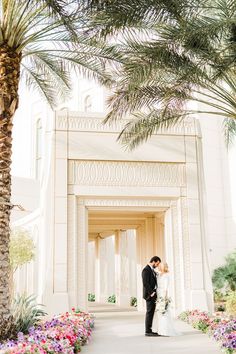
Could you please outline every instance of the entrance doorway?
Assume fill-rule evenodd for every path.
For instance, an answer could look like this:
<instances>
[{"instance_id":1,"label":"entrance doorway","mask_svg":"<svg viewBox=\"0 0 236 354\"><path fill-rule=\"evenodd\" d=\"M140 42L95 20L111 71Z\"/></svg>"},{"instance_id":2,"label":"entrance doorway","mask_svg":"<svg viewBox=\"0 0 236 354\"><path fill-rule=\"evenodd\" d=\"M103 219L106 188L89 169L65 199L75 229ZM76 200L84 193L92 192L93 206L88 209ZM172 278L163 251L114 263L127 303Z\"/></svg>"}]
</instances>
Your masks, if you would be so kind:
<instances>
[{"instance_id":1,"label":"entrance doorway","mask_svg":"<svg viewBox=\"0 0 236 354\"><path fill-rule=\"evenodd\" d=\"M88 210L88 277L87 281L88 287L88 307L94 312L100 308L104 311L115 310L143 310L141 270L153 255L164 256L164 211L152 211L122 210L118 209L116 210Z\"/></svg>"}]
</instances>

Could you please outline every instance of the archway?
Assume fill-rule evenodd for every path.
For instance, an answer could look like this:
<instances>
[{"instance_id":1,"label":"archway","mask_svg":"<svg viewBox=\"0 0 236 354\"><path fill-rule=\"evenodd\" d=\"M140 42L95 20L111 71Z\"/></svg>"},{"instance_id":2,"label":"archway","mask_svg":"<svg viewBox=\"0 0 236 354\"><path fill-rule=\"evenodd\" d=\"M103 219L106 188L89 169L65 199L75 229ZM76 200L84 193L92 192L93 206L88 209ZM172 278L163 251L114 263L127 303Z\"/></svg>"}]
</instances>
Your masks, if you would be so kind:
<instances>
[{"instance_id":1,"label":"archway","mask_svg":"<svg viewBox=\"0 0 236 354\"><path fill-rule=\"evenodd\" d=\"M131 310L131 303L136 300L138 310L143 310L141 274L142 267L148 262L149 257L157 254L163 257L165 252L164 249L164 212L150 211L126 210L117 209L119 210L92 210L88 212L88 285L89 301L88 306L94 310L94 299L96 305L104 310L104 305L110 302L115 303L116 309L127 310ZM109 309L109 305L105 308Z\"/></svg>"},{"instance_id":2,"label":"archway","mask_svg":"<svg viewBox=\"0 0 236 354\"><path fill-rule=\"evenodd\" d=\"M88 197L82 198L75 196L70 196L68 212L70 216L68 232L68 280L69 307L74 305L82 309L88 310L88 250L89 228L89 216L94 212L114 213L122 212L124 217L130 213L139 213L137 224L128 223L132 229L137 228L136 238L137 248L137 274L141 274L142 269L153 254L158 253L162 258L162 252L165 253L165 259L169 264L172 276L170 294L173 301L173 306L177 314L187 308L200 307L207 308L206 297L206 291L202 288L196 288L203 285L196 283L195 288L192 288L192 269L199 268L199 263L191 261L191 256L188 229L188 219L186 210L186 198L184 197L170 199L164 198L135 198L113 197ZM141 277L137 276L137 289L138 311L143 309ZM109 226L110 229L119 230L128 229L127 224L117 223L111 220ZM158 213L162 213L162 221L155 225L153 215L161 215ZM145 223L140 223L140 213L149 213ZM163 251L154 251L155 242L163 247ZM158 241L158 227L162 227L162 236ZM193 252L201 257L200 249L194 249ZM156 238L152 237L156 234ZM201 275L198 271L198 276Z\"/></svg>"}]
</instances>

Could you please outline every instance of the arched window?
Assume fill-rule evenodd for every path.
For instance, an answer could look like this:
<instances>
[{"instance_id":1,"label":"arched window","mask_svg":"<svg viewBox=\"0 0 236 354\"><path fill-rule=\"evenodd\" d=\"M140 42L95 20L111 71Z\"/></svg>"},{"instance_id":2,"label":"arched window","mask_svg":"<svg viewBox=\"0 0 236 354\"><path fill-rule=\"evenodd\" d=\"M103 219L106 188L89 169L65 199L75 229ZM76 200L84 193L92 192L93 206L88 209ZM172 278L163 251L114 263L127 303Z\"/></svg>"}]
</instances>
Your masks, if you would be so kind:
<instances>
[{"instance_id":1,"label":"arched window","mask_svg":"<svg viewBox=\"0 0 236 354\"><path fill-rule=\"evenodd\" d=\"M84 111L87 112L91 112L92 108L92 103L91 96L89 95L87 95L84 100Z\"/></svg>"},{"instance_id":2,"label":"arched window","mask_svg":"<svg viewBox=\"0 0 236 354\"><path fill-rule=\"evenodd\" d=\"M42 152L42 123L40 118L37 122L36 127L36 178L38 179L40 175L41 168Z\"/></svg>"}]
</instances>

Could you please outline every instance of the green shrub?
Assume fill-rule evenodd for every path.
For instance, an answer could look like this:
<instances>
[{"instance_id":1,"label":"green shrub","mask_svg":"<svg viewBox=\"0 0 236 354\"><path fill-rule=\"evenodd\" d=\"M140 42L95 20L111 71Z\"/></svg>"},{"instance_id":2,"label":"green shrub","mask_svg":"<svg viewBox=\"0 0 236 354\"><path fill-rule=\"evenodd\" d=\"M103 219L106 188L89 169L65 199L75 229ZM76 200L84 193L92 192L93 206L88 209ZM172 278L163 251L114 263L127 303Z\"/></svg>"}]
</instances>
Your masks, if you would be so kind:
<instances>
[{"instance_id":1,"label":"green shrub","mask_svg":"<svg viewBox=\"0 0 236 354\"><path fill-rule=\"evenodd\" d=\"M42 306L44 305L40 305L36 302L36 298L34 295L28 296L26 294L22 295L18 295L14 301L13 302L12 314L13 316L17 331L18 332L22 332L27 335L29 328L37 324L42 318L44 316L47 314L43 309Z\"/></svg>"},{"instance_id":2,"label":"green shrub","mask_svg":"<svg viewBox=\"0 0 236 354\"><path fill-rule=\"evenodd\" d=\"M224 351L225 354L234 354L235 352L235 350L230 348L226 348Z\"/></svg>"},{"instance_id":3,"label":"green shrub","mask_svg":"<svg viewBox=\"0 0 236 354\"><path fill-rule=\"evenodd\" d=\"M223 294L223 292L219 290L215 289L214 290L214 301L217 302L221 302L225 301L225 294Z\"/></svg>"},{"instance_id":4,"label":"green shrub","mask_svg":"<svg viewBox=\"0 0 236 354\"><path fill-rule=\"evenodd\" d=\"M213 285L215 290L218 290L222 292L232 291L236 291L236 251L234 251L226 257L226 261L225 265L218 268L214 270L212 278Z\"/></svg>"},{"instance_id":5,"label":"green shrub","mask_svg":"<svg viewBox=\"0 0 236 354\"><path fill-rule=\"evenodd\" d=\"M88 301L91 302L95 302L95 294L89 293L88 296Z\"/></svg>"},{"instance_id":6,"label":"green shrub","mask_svg":"<svg viewBox=\"0 0 236 354\"><path fill-rule=\"evenodd\" d=\"M116 303L116 297L113 293L113 295L109 296L107 300L109 304L110 303Z\"/></svg>"},{"instance_id":7,"label":"green shrub","mask_svg":"<svg viewBox=\"0 0 236 354\"><path fill-rule=\"evenodd\" d=\"M183 321L188 322L188 318L190 313L190 311L185 311L181 313L180 313L178 317L178 319L182 320Z\"/></svg>"},{"instance_id":8,"label":"green shrub","mask_svg":"<svg viewBox=\"0 0 236 354\"><path fill-rule=\"evenodd\" d=\"M200 321L197 321L193 323L193 327L203 332L204 333L206 333L208 330L209 326L210 325L205 322L207 321L202 320L198 320Z\"/></svg>"},{"instance_id":9,"label":"green shrub","mask_svg":"<svg viewBox=\"0 0 236 354\"><path fill-rule=\"evenodd\" d=\"M131 297L130 304L130 306L135 307L137 307L137 298L135 297Z\"/></svg>"},{"instance_id":10,"label":"green shrub","mask_svg":"<svg viewBox=\"0 0 236 354\"><path fill-rule=\"evenodd\" d=\"M226 308L224 304L215 304L215 311L218 312L224 312Z\"/></svg>"},{"instance_id":11,"label":"green shrub","mask_svg":"<svg viewBox=\"0 0 236 354\"><path fill-rule=\"evenodd\" d=\"M74 345L74 352L76 353L80 353L81 351L81 342L78 340L77 340Z\"/></svg>"},{"instance_id":12,"label":"green shrub","mask_svg":"<svg viewBox=\"0 0 236 354\"><path fill-rule=\"evenodd\" d=\"M231 315L235 316L236 314L236 291L233 292L232 292L227 296L226 305L226 310L229 315Z\"/></svg>"}]
</instances>

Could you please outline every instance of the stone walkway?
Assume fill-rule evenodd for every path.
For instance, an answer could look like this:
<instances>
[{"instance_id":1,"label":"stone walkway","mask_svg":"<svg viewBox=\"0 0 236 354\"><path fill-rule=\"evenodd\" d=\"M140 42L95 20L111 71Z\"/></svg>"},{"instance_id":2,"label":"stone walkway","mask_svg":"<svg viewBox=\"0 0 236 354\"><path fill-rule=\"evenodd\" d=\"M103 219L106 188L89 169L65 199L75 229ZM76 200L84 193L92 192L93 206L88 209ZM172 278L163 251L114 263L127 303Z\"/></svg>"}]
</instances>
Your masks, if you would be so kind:
<instances>
[{"instance_id":1,"label":"stone walkway","mask_svg":"<svg viewBox=\"0 0 236 354\"><path fill-rule=\"evenodd\" d=\"M176 337L163 337L159 338L145 337L143 334L143 323L144 315L136 312L105 312L103 313L96 313L95 328L93 332L92 338L89 344L83 348L82 353L87 354L207 354L220 354L221 352L217 344L206 335L199 332L193 329L188 325L180 321L176 321L176 327L183 335Z\"/></svg>"}]
</instances>

